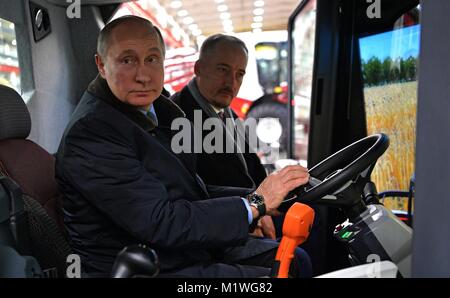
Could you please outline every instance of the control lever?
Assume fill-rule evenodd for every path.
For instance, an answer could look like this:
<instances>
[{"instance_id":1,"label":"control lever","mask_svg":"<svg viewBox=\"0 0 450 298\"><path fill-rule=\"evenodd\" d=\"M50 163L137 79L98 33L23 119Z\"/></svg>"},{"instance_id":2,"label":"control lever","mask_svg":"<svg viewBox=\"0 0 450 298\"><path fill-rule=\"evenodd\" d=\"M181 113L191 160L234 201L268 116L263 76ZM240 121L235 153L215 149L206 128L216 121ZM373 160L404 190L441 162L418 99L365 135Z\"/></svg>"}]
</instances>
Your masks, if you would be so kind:
<instances>
[{"instance_id":1,"label":"control lever","mask_svg":"<svg viewBox=\"0 0 450 298\"><path fill-rule=\"evenodd\" d=\"M305 241L308 237L310 233L314 219L314 210L307 205L296 202L289 209L285 216L282 230L283 236L279 245L275 259L275 263L271 273L271 277L287 278L288 276L290 265L294 256L294 251L296 247Z\"/></svg>"},{"instance_id":2,"label":"control lever","mask_svg":"<svg viewBox=\"0 0 450 298\"><path fill-rule=\"evenodd\" d=\"M136 276L141 276L152 277L156 276L159 272L159 261L155 251L147 246L139 244L141 245L136 245L128 246L118 253L116 260L113 266L112 273L112 278L128 278Z\"/></svg>"}]
</instances>

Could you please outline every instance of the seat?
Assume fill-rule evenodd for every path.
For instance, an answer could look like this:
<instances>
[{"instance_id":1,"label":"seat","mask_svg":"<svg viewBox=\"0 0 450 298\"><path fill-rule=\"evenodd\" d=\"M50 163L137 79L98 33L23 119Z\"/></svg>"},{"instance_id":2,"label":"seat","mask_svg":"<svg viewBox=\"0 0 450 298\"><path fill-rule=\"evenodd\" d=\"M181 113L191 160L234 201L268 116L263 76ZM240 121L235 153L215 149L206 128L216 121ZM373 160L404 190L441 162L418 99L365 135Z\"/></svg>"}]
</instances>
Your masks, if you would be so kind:
<instances>
[{"instance_id":1,"label":"seat","mask_svg":"<svg viewBox=\"0 0 450 298\"><path fill-rule=\"evenodd\" d=\"M21 254L29 254L35 257L44 271L55 273L59 276L65 276L67 254L71 253L70 247L67 241L63 223L62 209L60 203L60 197L54 175L54 168L55 158L45 150L35 143L27 139L31 129L31 119L27 107L21 97L15 90L0 84L0 174L10 178L19 186L22 193L19 198L12 198L23 202L27 219L27 227L18 229L17 245Z\"/></svg>"}]
</instances>

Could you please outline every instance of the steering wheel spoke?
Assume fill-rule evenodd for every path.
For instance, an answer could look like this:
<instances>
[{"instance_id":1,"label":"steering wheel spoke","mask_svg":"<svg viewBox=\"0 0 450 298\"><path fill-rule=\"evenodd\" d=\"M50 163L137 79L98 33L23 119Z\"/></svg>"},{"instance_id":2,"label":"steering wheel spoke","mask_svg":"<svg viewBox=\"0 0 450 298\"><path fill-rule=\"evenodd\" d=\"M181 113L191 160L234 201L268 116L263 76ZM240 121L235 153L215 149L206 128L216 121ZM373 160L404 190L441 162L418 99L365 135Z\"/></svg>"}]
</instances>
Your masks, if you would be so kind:
<instances>
[{"instance_id":1,"label":"steering wheel spoke","mask_svg":"<svg viewBox=\"0 0 450 298\"><path fill-rule=\"evenodd\" d=\"M299 187L292 191L278 208L281 212L285 212L293 203L298 202L306 204L321 204L340 207L350 209L357 205L360 207L363 202L360 195L365 185L370 180L370 175L379 157L385 152L389 145L389 138L384 134L375 134L359 140L333 154L309 170L310 175L310 179L308 183Z\"/></svg>"}]
</instances>

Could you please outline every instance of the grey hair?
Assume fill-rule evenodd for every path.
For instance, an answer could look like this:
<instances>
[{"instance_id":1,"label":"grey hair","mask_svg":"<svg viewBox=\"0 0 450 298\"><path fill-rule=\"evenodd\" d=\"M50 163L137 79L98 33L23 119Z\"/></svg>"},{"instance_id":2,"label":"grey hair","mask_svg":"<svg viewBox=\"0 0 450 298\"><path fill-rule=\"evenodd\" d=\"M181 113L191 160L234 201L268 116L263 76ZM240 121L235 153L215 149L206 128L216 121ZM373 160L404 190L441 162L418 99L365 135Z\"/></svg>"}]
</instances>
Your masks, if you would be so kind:
<instances>
[{"instance_id":1,"label":"grey hair","mask_svg":"<svg viewBox=\"0 0 450 298\"><path fill-rule=\"evenodd\" d=\"M238 38L233 36L221 34L214 34L216 35L209 36L203 43L200 50L199 60L200 60L206 56L208 56L215 48L218 43L223 42L229 43L242 48L248 56L248 50L244 42Z\"/></svg>"},{"instance_id":2,"label":"grey hair","mask_svg":"<svg viewBox=\"0 0 450 298\"><path fill-rule=\"evenodd\" d=\"M130 15L126 15L113 20L106 24L102 30L101 30L97 40L97 54L103 57L106 57L109 45L109 41L114 28L119 26L124 23L133 22L141 24L147 28L151 32L156 32L161 45L161 49L164 56L165 54L165 45L164 40L160 31L156 26L154 26L152 22L147 19L138 16Z\"/></svg>"}]
</instances>

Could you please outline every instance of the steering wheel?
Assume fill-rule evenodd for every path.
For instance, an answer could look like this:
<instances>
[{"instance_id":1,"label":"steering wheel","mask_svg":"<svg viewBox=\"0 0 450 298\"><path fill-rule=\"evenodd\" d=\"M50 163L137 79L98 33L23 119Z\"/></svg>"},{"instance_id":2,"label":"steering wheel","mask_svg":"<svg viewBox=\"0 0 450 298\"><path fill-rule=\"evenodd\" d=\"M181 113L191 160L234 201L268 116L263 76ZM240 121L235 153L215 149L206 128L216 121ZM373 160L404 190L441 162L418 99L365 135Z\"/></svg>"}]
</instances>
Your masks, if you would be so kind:
<instances>
[{"instance_id":1,"label":"steering wheel","mask_svg":"<svg viewBox=\"0 0 450 298\"><path fill-rule=\"evenodd\" d=\"M310 178L310 182L291 191L278 208L279 211L284 212L289 209L292 204L299 202L304 204L321 203L328 205L350 206L360 201L360 194L338 197L338 194L343 192L360 180L364 183L359 183L360 189L364 188L365 184L368 180L378 158L385 152L389 145L389 138L383 133L369 136L353 143L330 156L309 170Z\"/></svg>"}]
</instances>

